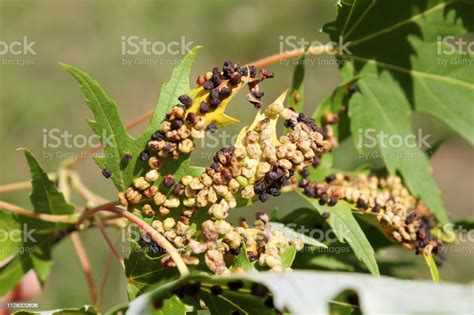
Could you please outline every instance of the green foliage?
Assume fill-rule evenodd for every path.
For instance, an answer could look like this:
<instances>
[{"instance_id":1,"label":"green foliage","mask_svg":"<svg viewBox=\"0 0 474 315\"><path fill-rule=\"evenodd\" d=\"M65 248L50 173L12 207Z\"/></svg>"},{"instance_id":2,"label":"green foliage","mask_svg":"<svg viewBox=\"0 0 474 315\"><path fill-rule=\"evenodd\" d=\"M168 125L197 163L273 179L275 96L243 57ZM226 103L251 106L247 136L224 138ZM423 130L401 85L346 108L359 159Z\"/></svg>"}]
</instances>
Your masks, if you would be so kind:
<instances>
[{"instance_id":1,"label":"green foliage","mask_svg":"<svg viewBox=\"0 0 474 315\"><path fill-rule=\"evenodd\" d=\"M450 63L451 59L472 61L472 56L456 53L452 55L438 54L438 36L461 36L472 30L473 3L469 1L426 1L417 3L407 0L387 3L380 1L348 1L341 2L336 20L326 25L324 29L335 42L342 35L344 42L351 42L348 47L351 54L345 52L337 56L344 62L340 69L345 81L358 77L357 84L361 91L350 102L351 129L356 142L359 130L373 129L377 132L384 132L389 135L407 136L412 134L411 121L411 113L413 109L430 114L444 122L473 145L474 125L472 108L469 104L474 95L474 85L472 67ZM426 201L429 208L434 212L441 223L448 222L439 191L431 175L431 171L427 159L419 148L410 148L404 145L399 148L378 148L390 173L400 172L412 192ZM445 66L439 65L447 61Z\"/></svg>"},{"instance_id":2,"label":"green foliage","mask_svg":"<svg viewBox=\"0 0 474 315\"><path fill-rule=\"evenodd\" d=\"M76 78L86 97L86 102L94 114L95 121L90 120L89 124L101 141L104 147L104 156L93 157L100 169L109 169L112 173L111 178L118 190L122 191L131 185L133 179L141 174L148 166L139 159L139 155L146 147L152 133L156 131L160 122L164 119L166 114L177 102L178 96L190 93L189 80L190 71L199 47L194 47L183 59L173 72L169 81L163 85L159 99L149 125L145 132L137 139L133 138L127 131L119 115L115 102L108 97L97 82L85 73L77 68L63 64L64 68ZM191 168L188 163L189 155L167 165L160 171L177 175L181 173L200 172L198 168ZM131 154L133 161L127 161L123 158L127 154Z\"/></svg>"},{"instance_id":3,"label":"green foliage","mask_svg":"<svg viewBox=\"0 0 474 315\"><path fill-rule=\"evenodd\" d=\"M352 205L347 202L340 200L335 206L331 207L326 205L322 206L318 203L318 200L301 195L305 199L322 215L325 212L330 213L330 217L326 220L333 230L336 236L340 242L347 242L351 247L355 254L365 265L370 272L374 275L380 275L375 257L375 253L367 238L352 214Z\"/></svg>"},{"instance_id":4,"label":"green foliage","mask_svg":"<svg viewBox=\"0 0 474 315\"><path fill-rule=\"evenodd\" d=\"M198 313L229 314L237 311L245 314L286 312L301 313L308 311L334 314L448 312L455 310L461 312L470 311L469 295L473 286L449 285L434 286L426 282L404 281L380 276L380 270L385 274L395 274L392 269L401 261L389 262L376 260L376 254L395 244L386 235L374 215L355 211L354 205L341 199L331 207L299 193L312 208L297 209L281 219L273 212L269 231L276 229L281 230L290 238L299 237L306 245L300 254L293 245L280 253L283 268L297 268L331 270L331 274L315 271L287 273L261 272L249 258L244 244L237 256L225 257L232 272L239 273L229 277L211 276L201 271L204 258L199 256L201 264L192 267L192 275L181 279L177 270L160 263L165 253L151 253L148 245L132 240L130 256L125 260L125 274L128 280L129 305L119 305L107 313L113 314L125 311L131 314L185 314L190 311ZM332 132L340 143L351 136L362 154L379 153L388 173L401 175L412 194L424 201L440 223L449 223L438 188L432 176L427 154L432 155L436 148L421 149L402 144L398 147L378 143L375 150L369 150L359 143L365 130L405 138L413 136L412 111L427 113L440 120L469 142L474 145L474 114L471 104L474 94L473 69L451 60L473 61L473 56L456 52L451 54L438 51L449 47L439 41L438 36L462 36L473 30L473 1L441 1L429 0L418 2L403 0L395 2L342 0L338 4L338 16L323 28L336 43L341 35L350 50L338 53L343 83L321 103L312 116L318 125L325 126L325 113L337 114L339 120ZM203 87L190 88L189 77L199 46L189 52L172 72L170 80L164 84L148 127L140 137L134 138L129 134L120 117L116 104L88 74L72 66L62 65L79 83L94 117L88 124L103 143L104 155L93 158L99 168L111 170L111 178L119 192L127 189L135 178L144 174L149 166L139 159L140 152L146 150L148 141L181 95L189 95L193 100L190 112L198 110L199 103L208 97ZM0 211L0 229L17 232L23 237L25 225L34 239L8 240L0 244L0 261L9 261L0 268L0 296L13 289L26 272L33 269L42 283L47 279L51 265L51 248L74 228L65 223L53 223ZM31 202L35 213L53 215L73 215L75 207L67 202L30 152L24 149L32 178ZM162 184L163 175L172 174L178 181L183 175L199 176L205 169L190 165L190 154L184 154L177 160L167 159L159 171L161 176L156 184L166 193ZM300 112L303 107L306 51L298 60L287 104ZM236 84L231 96L221 102L218 109L206 116L208 121L215 121L219 128L239 122L223 112L230 101L247 82ZM332 152L322 155L318 168L310 170L309 179L319 182L335 171ZM288 223L324 231L332 230L338 241L322 242L288 227ZM97 314L96 309L86 306L80 309L55 310L51 314ZM423 255L434 281L439 282L439 273L433 255ZM199 234L200 223L209 217L201 209L190 229ZM346 254L329 252L346 244L351 248ZM170 216L180 217L180 208ZM438 295L457 298L438 299ZM361 272L349 274L334 271ZM31 311L17 314L37 314ZM381 171L373 168L364 171ZM261 111L256 118L263 118Z\"/></svg>"},{"instance_id":5,"label":"green foliage","mask_svg":"<svg viewBox=\"0 0 474 315\"><path fill-rule=\"evenodd\" d=\"M2 285L0 288L0 295L3 295L14 287L27 272L32 268L36 273L39 280L43 283L46 279L49 273L51 265L51 248L59 239L55 236L55 232L63 230L67 227L63 224L51 223L23 216L14 216L1 212L2 224L6 226L10 232L18 232L15 238L19 238L17 242L8 241L1 243L0 253L2 258L8 258L8 262L0 268L0 281ZM57 190L55 183L51 181L34 156L28 150L23 149L29 166L32 178L32 192L30 198L35 213L63 215L73 214L74 206L66 202L62 193Z\"/></svg>"},{"instance_id":6,"label":"green foliage","mask_svg":"<svg viewBox=\"0 0 474 315\"><path fill-rule=\"evenodd\" d=\"M248 257L245 244L243 244L238 255L237 256L233 265L229 268L231 272L234 272L237 268L242 269L246 272L257 272L257 270L255 266L256 261L252 262L251 263Z\"/></svg>"}]
</instances>

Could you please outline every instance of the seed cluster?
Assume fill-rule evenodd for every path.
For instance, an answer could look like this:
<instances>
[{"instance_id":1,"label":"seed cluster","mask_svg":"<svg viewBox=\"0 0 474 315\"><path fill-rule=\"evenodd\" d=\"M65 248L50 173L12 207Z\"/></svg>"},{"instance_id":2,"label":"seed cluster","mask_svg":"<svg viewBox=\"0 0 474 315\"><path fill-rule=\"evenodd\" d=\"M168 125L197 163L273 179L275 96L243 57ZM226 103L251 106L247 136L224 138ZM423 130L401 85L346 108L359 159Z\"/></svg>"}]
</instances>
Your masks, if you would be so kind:
<instances>
[{"instance_id":1,"label":"seed cluster","mask_svg":"<svg viewBox=\"0 0 474 315\"><path fill-rule=\"evenodd\" d=\"M199 177L183 176L177 184L170 175L164 177L165 186L171 187L171 194L167 195L155 190L153 197L154 206L159 208L159 214L167 218L155 220L152 225L178 248L188 248L192 251L183 257L188 264L199 264L199 259L190 254L204 254L204 260L209 269L219 274L228 272L224 259L227 254L237 256L243 243L245 244L249 258L253 260L258 260L260 265L276 270L281 270L280 253L292 244L302 249L302 242L298 240L289 241L283 232L268 230L268 216L259 214L252 229L243 220L240 227L234 227L224 220L229 216L229 210L237 206L237 198L254 199L258 196L264 202L269 194L276 196L280 193L279 189L294 172L301 171L327 149L328 145L312 120L289 109L283 109L282 104L274 103L268 107L252 128L249 128L235 146L221 149L214 156L212 165L206 169ZM194 232L190 227L191 220L202 208L206 208L211 219L202 222L201 229L204 241L199 242L194 237ZM293 121L290 130L277 141L273 140L275 133L273 122L280 114ZM149 189L147 182L148 172L144 179L133 185L138 189ZM141 210L146 216L149 211L153 217L151 205L145 204ZM175 214L180 210L179 220L167 216L172 210ZM167 255L162 262L170 266L175 265Z\"/></svg>"},{"instance_id":2,"label":"seed cluster","mask_svg":"<svg viewBox=\"0 0 474 315\"><path fill-rule=\"evenodd\" d=\"M300 113L299 114L289 109L284 109L281 104L275 103L269 106L266 111L266 116L272 118L281 114L282 117L287 118L285 125L292 129L280 137L278 143L274 144L270 139L271 135L271 128L267 127L270 119L266 118L258 123L255 130L247 132L245 140L248 161L259 161L253 163L257 165L253 193L257 194L262 202L265 202L269 196L279 196L281 188L295 172L301 172L307 166L313 163L316 158L329 149L329 143L325 141L320 129L315 124L313 120Z\"/></svg>"},{"instance_id":3,"label":"seed cluster","mask_svg":"<svg viewBox=\"0 0 474 315\"><path fill-rule=\"evenodd\" d=\"M259 265L277 271L282 269L280 254L292 244L301 250L303 243L299 240L288 240L286 234L280 231L271 231L268 225L268 216L259 213L252 229L243 220L238 228L225 221L229 214L229 210L236 207L239 200L254 200L258 198L262 201L266 201L269 195L276 196L280 194L280 189L294 173L302 171L328 149L328 143L324 140L320 129L316 127L313 120L284 107L280 100L267 107L265 111L260 113L254 124L241 135L234 146L218 150L213 159L213 163L199 177L184 176L176 181L171 174L164 176L162 182L164 186L169 188L170 193L164 194L154 183L160 175L157 168L153 168L143 176L135 179L132 187L123 193L119 193L119 199L122 205L128 205L130 209L141 206L142 215L154 218L152 226L183 252L182 256L185 263L192 265L198 264L200 259L197 255L202 254L206 265L214 272L220 274L228 272L225 257L238 255L244 243L249 259L258 261ZM276 121L279 116L283 117L290 130L277 140L275 126ZM210 218L202 223L198 234L192 220L202 209L206 209ZM167 254L161 262L168 266L174 266L174 263ZM172 114L169 118L176 117Z\"/></svg>"},{"instance_id":4,"label":"seed cluster","mask_svg":"<svg viewBox=\"0 0 474 315\"><path fill-rule=\"evenodd\" d=\"M178 98L179 104L175 105L167 115L165 120L161 122L158 130L152 134L151 138L147 145L148 149L140 153L139 158L143 161L148 161L149 171L145 176L135 179L132 186L124 192L119 193L118 198L121 205L126 206L136 205L144 199L153 198L158 191L158 187L153 185L159 178L159 170L163 165L165 158L177 159L183 154L187 154L193 151L195 147L193 139L204 138L206 129L213 133L217 128L216 121L208 121L206 116L217 109L224 100L230 97L234 89L247 82L251 91L258 89L258 83L274 75L268 70L264 69L260 70L260 77L257 78L257 69L253 66L242 68L229 61L225 61L221 72L216 66L212 71L198 77L197 83L208 94L195 111L191 110L193 106L193 99L187 95L182 95ZM177 201L171 200L161 209L160 214L167 214L166 206L173 207ZM154 216L152 206L147 206L144 211L149 216ZM105 168L102 172L107 179L113 174ZM129 162L131 157L128 152L123 158ZM163 182L168 188L174 184L167 185L165 177ZM163 197L159 195L158 200ZM259 99L263 96L263 91Z\"/></svg>"},{"instance_id":5,"label":"seed cluster","mask_svg":"<svg viewBox=\"0 0 474 315\"><path fill-rule=\"evenodd\" d=\"M321 205L327 204L331 206L336 204L338 199L342 199L354 204L361 211L375 213L389 236L418 253L422 252L426 254L437 253L441 244L432 237L429 231L430 223L433 219L423 204L410 194L407 188L403 185L400 177L392 175L381 178L363 173L352 176L347 174L338 173L327 176L325 182L315 183L303 178L298 185L304 189L304 193L311 197L318 198Z\"/></svg>"}]
</instances>

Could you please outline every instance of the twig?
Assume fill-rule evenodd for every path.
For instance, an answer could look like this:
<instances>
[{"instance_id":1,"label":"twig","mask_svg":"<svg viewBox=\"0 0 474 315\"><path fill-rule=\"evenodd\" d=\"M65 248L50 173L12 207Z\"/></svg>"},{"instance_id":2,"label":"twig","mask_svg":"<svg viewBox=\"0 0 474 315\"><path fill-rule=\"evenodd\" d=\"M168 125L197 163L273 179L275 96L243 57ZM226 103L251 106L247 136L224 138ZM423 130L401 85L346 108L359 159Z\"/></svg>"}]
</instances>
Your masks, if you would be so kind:
<instances>
[{"instance_id":1,"label":"twig","mask_svg":"<svg viewBox=\"0 0 474 315\"><path fill-rule=\"evenodd\" d=\"M58 223L76 223L80 216L80 214L62 215L57 215L38 213L22 208L4 201L0 201L0 209L5 210L9 212L37 219L49 222Z\"/></svg>"},{"instance_id":2,"label":"twig","mask_svg":"<svg viewBox=\"0 0 474 315\"><path fill-rule=\"evenodd\" d=\"M113 256L113 254L114 253L110 252L106 261L102 278L100 283L98 295L97 307L99 311L101 310L102 298L107 280L109 273L112 260Z\"/></svg>"},{"instance_id":3,"label":"twig","mask_svg":"<svg viewBox=\"0 0 474 315\"><path fill-rule=\"evenodd\" d=\"M27 189L32 187L30 179L26 181L17 182L3 185L0 185L0 193L10 192L13 191ZM57 174L53 173L48 173L48 177L52 180L55 181L57 178Z\"/></svg>"},{"instance_id":4,"label":"twig","mask_svg":"<svg viewBox=\"0 0 474 315\"><path fill-rule=\"evenodd\" d=\"M77 173L73 171L71 171L70 175L72 187L85 199L90 202L95 206L98 204L102 204L107 202L108 201L104 198L91 191L87 186L86 187Z\"/></svg>"},{"instance_id":5,"label":"twig","mask_svg":"<svg viewBox=\"0 0 474 315\"><path fill-rule=\"evenodd\" d=\"M78 232L71 233L71 239L76 252L79 259L80 264L85 276L92 302L93 305L97 305L97 292L92 275L90 263L80 238Z\"/></svg>"},{"instance_id":6,"label":"twig","mask_svg":"<svg viewBox=\"0 0 474 315\"><path fill-rule=\"evenodd\" d=\"M304 49L298 49L289 51L277 54L249 63L249 65L253 65L258 68L259 68L285 60L299 57L304 53ZM327 45L313 46L308 48L306 55L317 55L325 53L333 53L335 49L333 45Z\"/></svg>"},{"instance_id":7,"label":"twig","mask_svg":"<svg viewBox=\"0 0 474 315\"><path fill-rule=\"evenodd\" d=\"M182 277L189 275L189 270L183 260L181 256L173 245L163 236L145 221L130 212L120 209L115 207L116 202L113 207L100 207L89 210L83 214L76 224L79 225L86 220L92 217L96 213L100 211L108 211L120 215L125 218L132 223L136 224L140 228L153 238L161 248L165 249L168 254L170 255Z\"/></svg>"},{"instance_id":8,"label":"twig","mask_svg":"<svg viewBox=\"0 0 474 315\"><path fill-rule=\"evenodd\" d=\"M99 220L97 220L97 224L96 224L107 243L110 249L112 254L117 258L123 270L124 269L125 271L125 267L123 259L118 253L113 243L107 233L107 232L104 227L102 222Z\"/></svg>"}]
</instances>

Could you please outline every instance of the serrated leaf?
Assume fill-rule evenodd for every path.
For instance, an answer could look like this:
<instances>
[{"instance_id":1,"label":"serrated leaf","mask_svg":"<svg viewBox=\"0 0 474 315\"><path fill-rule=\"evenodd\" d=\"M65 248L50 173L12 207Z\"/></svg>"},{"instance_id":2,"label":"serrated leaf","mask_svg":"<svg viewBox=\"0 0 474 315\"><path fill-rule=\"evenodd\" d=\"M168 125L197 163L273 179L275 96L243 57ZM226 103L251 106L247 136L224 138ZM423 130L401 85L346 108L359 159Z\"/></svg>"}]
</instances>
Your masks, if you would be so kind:
<instances>
[{"instance_id":1,"label":"serrated leaf","mask_svg":"<svg viewBox=\"0 0 474 315\"><path fill-rule=\"evenodd\" d=\"M89 120L89 124L93 131L99 138L103 146L104 152L104 156L95 156L94 160L101 169L109 169L112 173L111 178L118 190L123 190L131 184L133 179L138 172L137 167L141 164L127 163L123 163L123 158L126 153L132 154L135 160L137 159L139 152L144 149L144 145L140 146L131 135L129 135L125 128L118 112L116 103L107 96L97 81L92 79L89 75L79 69L69 65L61 64L63 68L71 74L78 82L85 95L87 104L94 114L95 120Z\"/></svg>"},{"instance_id":2,"label":"serrated leaf","mask_svg":"<svg viewBox=\"0 0 474 315\"><path fill-rule=\"evenodd\" d=\"M410 115L411 111L408 103L404 101L404 95L398 91L388 90L383 79L367 76L358 81L360 92L352 97L349 112L351 119L351 127L355 142L360 143L361 131L372 130L377 134L382 132L386 135L396 135L403 138L412 136ZM440 223L444 224L448 223L445 209L439 191L434 180L431 175L431 167L423 151L418 148L409 146L403 143L396 147L378 142L377 147L379 155L383 158L389 172L393 174L399 172L402 176L406 185L414 195L423 199L429 208L433 212ZM371 152L366 148L359 148L367 152ZM382 72L381 77L390 75Z\"/></svg>"},{"instance_id":3,"label":"serrated leaf","mask_svg":"<svg viewBox=\"0 0 474 315\"><path fill-rule=\"evenodd\" d=\"M16 226L9 224L9 227L15 227L20 229L21 242L17 242L13 252L7 256L12 256L7 264L0 268L0 278L2 285L0 289L0 295L4 294L14 287L30 269L34 269L39 279L42 284L47 278L52 264L51 259L51 249L55 241L54 232L59 229L64 228L64 224L57 224L43 221L23 216L14 217L12 216L9 221L4 221L12 223L11 219L16 219ZM35 213L62 215L72 214L74 211L74 206L66 202L63 194L58 191L54 182L49 179L46 172L42 168L36 158L26 149L22 149L24 153L29 166L32 178L32 192L30 196L31 201Z\"/></svg>"},{"instance_id":4,"label":"serrated leaf","mask_svg":"<svg viewBox=\"0 0 474 315\"><path fill-rule=\"evenodd\" d=\"M57 190L55 183L50 180L46 172L42 168L37 160L28 149L21 149L24 151L30 170L32 177L32 192L30 196L30 199L36 213L42 213L59 215L70 214L74 213L74 206L66 202L66 201L62 193Z\"/></svg>"},{"instance_id":5,"label":"serrated leaf","mask_svg":"<svg viewBox=\"0 0 474 315\"><path fill-rule=\"evenodd\" d=\"M474 306L471 298L473 285L441 284L435 285L430 282L421 280L415 281L401 280L384 276L374 277L365 274L332 272L295 271L284 273L266 272L242 274L237 277L224 278L220 277L192 276L188 278L161 286L131 302L128 311L132 314L141 314L151 312L153 303L158 298L165 298L171 295L173 291L179 287L184 287L190 283L201 282L199 297L204 300L212 314L230 313L236 310L244 314L265 314L272 313L276 311L263 305L268 295L260 298L251 294L249 290L255 282L266 286L271 292L275 307L280 311L286 311L292 314L328 314L331 305L340 305L338 297L344 292L351 289L358 297L359 305L347 304L346 306L360 309L363 314L388 314L449 313L456 312L461 314L470 312ZM227 282L236 280L243 281L244 287L240 290L235 291L227 289ZM223 290L223 294L216 296L209 293L212 285L219 285Z\"/></svg>"},{"instance_id":6,"label":"serrated leaf","mask_svg":"<svg viewBox=\"0 0 474 315\"><path fill-rule=\"evenodd\" d=\"M324 30L329 33L332 40L338 40L341 35L345 43L351 42L347 48L350 52L343 52L337 56L344 60L340 69L345 81L359 76L358 85L363 88L357 98L352 98L350 108L352 133L357 132L359 128L370 128L377 126L376 131L388 131L388 136L395 135L407 136L411 134L410 115L412 108L431 114L444 122L473 145L474 141L474 114L471 102L474 96L474 83L473 68L465 64L454 65L449 63L444 66L438 64L454 59L472 63L473 59L472 55L455 53L448 55L442 52L446 47L437 42L440 36L463 36L473 29L472 21L474 3L470 1L438 1L432 0L418 3L407 0L391 2L373 0L357 1L342 1L336 21L325 25ZM448 223L445 212L438 190L431 177L428 163L419 150L402 147L396 152L383 150L384 160L391 173L399 171L413 194L424 199L442 224ZM413 153L421 157L413 159L402 157ZM395 156L389 157L393 152Z\"/></svg>"},{"instance_id":7,"label":"serrated leaf","mask_svg":"<svg viewBox=\"0 0 474 315\"><path fill-rule=\"evenodd\" d=\"M300 193L300 195L307 201L322 215L322 213L326 212L330 213L330 217L325 221L330 225L339 241L342 242L347 242L354 252L357 257L362 261L370 272L374 275L379 275L379 271L375 257L375 253L367 238L352 214L352 206L344 200L340 200L336 205L332 207L320 205L317 199L309 198Z\"/></svg>"},{"instance_id":8,"label":"serrated leaf","mask_svg":"<svg viewBox=\"0 0 474 315\"><path fill-rule=\"evenodd\" d=\"M323 29L330 34L331 39L337 41L341 35L345 43L351 42L347 47L351 54L345 51L339 57L348 62L342 64L343 74L346 80L352 76L369 74L377 76L381 73L389 73L390 75L380 77L386 89L398 93L404 93L406 97L405 103L411 105L417 110L431 114L444 122L472 144L474 144L474 114L471 102L474 96L473 55L455 52L449 53L450 48L438 40L446 36L460 37L473 31L474 2L461 0L447 1L431 0L423 2L416 2L405 0L389 2L373 0L355 1L343 1L336 20L326 25Z\"/></svg>"},{"instance_id":9,"label":"serrated leaf","mask_svg":"<svg viewBox=\"0 0 474 315\"><path fill-rule=\"evenodd\" d=\"M165 118L166 114L171 111L172 107L178 103L178 97L185 94L189 95L191 91L189 80L191 69L194 63L197 53L201 46L196 46L190 50L173 70L170 78L161 88L160 95L149 125L145 132L140 136L140 142L144 144L149 140L151 135L155 132L160 124Z\"/></svg>"}]
</instances>

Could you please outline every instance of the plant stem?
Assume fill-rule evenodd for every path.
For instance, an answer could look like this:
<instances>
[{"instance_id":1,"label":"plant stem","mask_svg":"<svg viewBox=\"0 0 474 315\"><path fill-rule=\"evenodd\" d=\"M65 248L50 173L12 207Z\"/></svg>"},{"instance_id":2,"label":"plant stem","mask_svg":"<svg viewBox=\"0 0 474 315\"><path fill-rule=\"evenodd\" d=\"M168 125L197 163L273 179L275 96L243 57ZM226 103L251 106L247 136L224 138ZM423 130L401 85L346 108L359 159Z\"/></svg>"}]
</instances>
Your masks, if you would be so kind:
<instances>
[{"instance_id":1,"label":"plant stem","mask_svg":"<svg viewBox=\"0 0 474 315\"><path fill-rule=\"evenodd\" d=\"M90 202L95 206L98 204L102 204L107 202L108 201L104 198L98 195L89 189L82 181L79 175L75 171L71 171L70 175L71 183L72 187L85 199Z\"/></svg>"},{"instance_id":2,"label":"plant stem","mask_svg":"<svg viewBox=\"0 0 474 315\"><path fill-rule=\"evenodd\" d=\"M69 215L57 215L38 213L22 208L4 201L0 201L0 209L13 213L45 221L49 222L58 223L76 223L80 216L78 213Z\"/></svg>"},{"instance_id":3,"label":"plant stem","mask_svg":"<svg viewBox=\"0 0 474 315\"><path fill-rule=\"evenodd\" d=\"M123 270L124 269L125 271L125 267L124 262L122 258L118 253L112 241L108 235L107 232L104 227L102 222L100 220L96 220L97 224L96 224L107 243L111 251L111 254L116 257L120 264Z\"/></svg>"},{"instance_id":4,"label":"plant stem","mask_svg":"<svg viewBox=\"0 0 474 315\"><path fill-rule=\"evenodd\" d=\"M248 64L253 65L258 68L259 68L285 60L299 57L304 53L304 49L298 49L290 51L284 52L263 58ZM317 46L309 47L305 55L317 55L325 53L334 53L334 46L330 45L323 45Z\"/></svg>"},{"instance_id":5,"label":"plant stem","mask_svg":"<svg viewBox=\"0 0 474 315\"><path fill-rule=\"evenodd\" d=\"M80 264L85 276L92 302L93 305L97 305L97 291L94 282L91 270L91 266L86 252L79 236L78 232L73 232L70 236L74 247L79 259Z\"/></svg>"},{"instance_id":6,"label":"plant stem","mask_svg":"<svg viewBox=\"0 0 474 315\"><path fill-rule=\"evenodd\" d=\"M183 260L181 256L177 250L168 240L145 221L130 212L115 207L116 203L114 203L113 207L97 207L86 212L82 216L78 221L76 225L79 225L86 220L92 217L96 213L100 211L107 211L112 212L121 216L125 218L130 222L135 224L153 238L161 248L165 249L168 254L169 254L176 265L179 272L182 278L189 275L189 270Z\"/></svg>"},{"instance_id":7,"label":"plant stem","mask_svg":"<svg viewBox=\"0 0 474 315\"><path fill-rule=\"evenodd\" d=\"M32 181L29 180L25 181L18 182L2 185L0 185L0 193L2 193L20 190L31 188L31 182ZM55 181L57 178L57 174L55 173L48 173L48 177L52 180Z\"/></svg>"}]
</instances>

